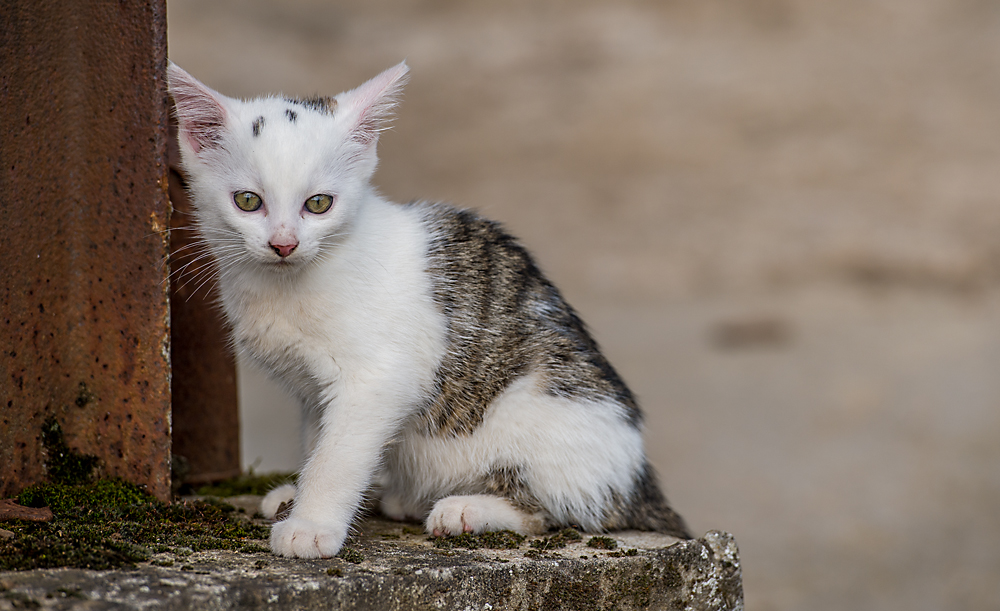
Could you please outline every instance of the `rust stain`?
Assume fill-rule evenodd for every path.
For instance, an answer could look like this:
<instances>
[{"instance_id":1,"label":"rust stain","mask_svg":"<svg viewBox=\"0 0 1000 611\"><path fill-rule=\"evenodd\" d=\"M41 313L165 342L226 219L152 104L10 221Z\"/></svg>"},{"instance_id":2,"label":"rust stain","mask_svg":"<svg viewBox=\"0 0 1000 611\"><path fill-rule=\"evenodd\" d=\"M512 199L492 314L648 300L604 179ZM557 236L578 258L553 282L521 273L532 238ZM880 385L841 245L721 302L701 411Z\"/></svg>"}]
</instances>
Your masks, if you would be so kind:
<instances>
[{"instance_id":1,"label":"rust stain","mask_svg":"<svg viewBox=\"0 0 1000 611\"><path fill-rule=\"evenodd\" d=\"M0 241L6 278L0 290L0 410L0 497L42 478L44 457L40 441L41 423L51 414L61 421L69 447L100 457L103 473L146 485L153 495L166 500L170 489L170 367L162 346L169 345L169 317L166 272L167 237L148 228L168 226L169 207L162 186L166 177L165 2L38 3L33 0L11 0L0 13Z\"/></svg>"}]
</instances>

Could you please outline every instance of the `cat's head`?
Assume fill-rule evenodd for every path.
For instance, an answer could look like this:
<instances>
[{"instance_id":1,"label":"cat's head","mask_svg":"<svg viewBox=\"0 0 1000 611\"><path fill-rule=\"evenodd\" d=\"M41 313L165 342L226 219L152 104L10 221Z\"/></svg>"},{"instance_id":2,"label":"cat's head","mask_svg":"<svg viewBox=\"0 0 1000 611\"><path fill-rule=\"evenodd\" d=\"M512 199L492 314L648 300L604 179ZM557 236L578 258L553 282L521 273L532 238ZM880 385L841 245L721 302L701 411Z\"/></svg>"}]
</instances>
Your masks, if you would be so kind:
<instances>
[{"instance_id":1,"label":"cat's head","mask_svg":"<svg viewBox=\"0 0 1000 611\"><path fill-rule=\"evenodd\" d=\"M326 249L346 235L377 164L376 146L380 132L386 128L409 71L402 62L355 89L334 96L295 100L275 96L242 101L221 95L171 63L168 69L169 90L175 104L182 164L189 180L199 227L223 266L236 262L257 264L280 271L318 259Z\"/></svg>"}]
</instances>

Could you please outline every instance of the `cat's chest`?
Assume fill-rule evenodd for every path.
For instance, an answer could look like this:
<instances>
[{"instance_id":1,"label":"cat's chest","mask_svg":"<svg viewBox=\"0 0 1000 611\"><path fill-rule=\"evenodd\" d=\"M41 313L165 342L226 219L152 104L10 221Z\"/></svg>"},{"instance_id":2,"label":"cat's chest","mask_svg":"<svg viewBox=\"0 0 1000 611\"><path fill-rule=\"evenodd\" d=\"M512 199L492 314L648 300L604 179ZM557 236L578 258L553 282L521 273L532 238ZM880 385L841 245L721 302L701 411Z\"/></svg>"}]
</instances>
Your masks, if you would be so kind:
<instances>
[{"instance_id":1,"label":"cat's chest","mask_svg":"<svg viewBox=\"0 0 1000 611\"><path fill-rule=\"evenodd\" d=\"M296 371L313 376L330 367L329 362L344 343L338 328L338 319L342 317L322 295L303 291L284 291L245 293L234 292L226 308L233 327L233 337L239 347L273 372L283 375Z\"/></svg>"}]
</instances>

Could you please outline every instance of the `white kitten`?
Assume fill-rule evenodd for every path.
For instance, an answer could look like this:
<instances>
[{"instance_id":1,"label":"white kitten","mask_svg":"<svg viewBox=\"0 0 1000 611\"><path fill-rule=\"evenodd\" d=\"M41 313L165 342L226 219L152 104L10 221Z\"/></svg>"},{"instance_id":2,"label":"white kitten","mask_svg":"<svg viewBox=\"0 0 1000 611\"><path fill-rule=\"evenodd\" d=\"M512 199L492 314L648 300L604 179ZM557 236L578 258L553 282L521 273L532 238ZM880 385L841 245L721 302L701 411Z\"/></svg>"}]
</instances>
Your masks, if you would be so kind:
<instances>
[{"instance_id":1,"label":"white kitten","mask_svg":"<svg viewBox=\"0 0 1000 611\"><path fill-rule=\"evenodd\" d=\"M217 262L222 305L237 346L290 389L319 428L296 487L284 486L266 497L263 510L273 516L281 502L294 499L290 515L272 526L271 549L284 556L325 557L338 553L367 492L381 494L381 510L392 518L424 520L428 531L438 535L506 529L527 533L570 524L592 531L635 527L689 537L684 521L668 507L642 449L640 409L575 313L537 268L528 253L498 225L467 211L430 203L393 204L382 199L368 183L377 165L376 146L409 71L402 62L356 89L329 98L233 100L210 89L173 64L169 67L170 91L176 105L181 153L200 232Z\"/></svg>"}]
</instances>

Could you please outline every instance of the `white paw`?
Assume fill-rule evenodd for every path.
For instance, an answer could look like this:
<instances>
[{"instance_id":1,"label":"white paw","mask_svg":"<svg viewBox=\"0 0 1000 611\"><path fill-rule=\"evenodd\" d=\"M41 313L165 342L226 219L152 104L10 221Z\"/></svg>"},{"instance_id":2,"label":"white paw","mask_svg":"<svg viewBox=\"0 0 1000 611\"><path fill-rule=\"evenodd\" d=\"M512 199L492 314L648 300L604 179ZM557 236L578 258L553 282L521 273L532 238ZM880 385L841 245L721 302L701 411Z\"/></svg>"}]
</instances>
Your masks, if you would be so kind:
<instances>
[{"instance_id":1,"label":"white paw","mask_svg":"<svg viewBox=\"0 0 1000 611\"><path fill-rule=\"evenodd\" d=\"M511 506L509 502L503 498L489 495L473 495L469 496L449 496L436 502L427 519L425 526L427 531L435 536L452 536L467 532L475 534L489 531L510 530L521 532L528 530L527 523L529 516Z\"/></svg>"},{"instance_id":2,"label":"white paw","mask_svg":"<svg viewBox=\"0 0 1000 611\"><path fill-rule=\"evenodd\" d=\"M328 524L322 524L299 518L291 517L273 525L270 538L271 548L275 554L287 557L312 558L327 558L335 556L340 550L347 535L346 528Z\"/></svg>"},{"instance_id":3,"label":"white paw","mask_svg":"<svg viewBox=\"0 0 1000 611\"><path fill-rule=\"evenodd\" d=\"M285 484L274 489L267 493L261 502L260 510L266 519L274 519L280 505L290 501L294 498L296 490L295 486L291 484Z\"/></svg>"}]
</instances>

